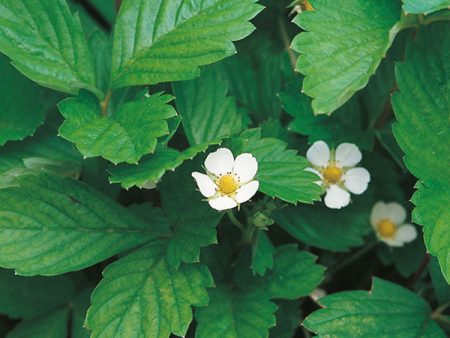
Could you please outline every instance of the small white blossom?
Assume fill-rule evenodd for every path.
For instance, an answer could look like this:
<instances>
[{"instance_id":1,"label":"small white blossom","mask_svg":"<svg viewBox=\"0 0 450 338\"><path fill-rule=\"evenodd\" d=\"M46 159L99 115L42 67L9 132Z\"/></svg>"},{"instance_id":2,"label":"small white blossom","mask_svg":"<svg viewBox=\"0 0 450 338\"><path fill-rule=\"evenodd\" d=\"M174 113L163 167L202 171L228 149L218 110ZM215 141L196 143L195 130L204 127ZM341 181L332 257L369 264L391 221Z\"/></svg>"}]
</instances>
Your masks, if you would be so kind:
<instances>
[{"instance_id":1,"label":"small white blossom","mask_svg":"<svg viewBox=\"0 0 450 338\"><path fill-rule=\"evenodd\" d=\"M339 209L346 206L350 203L350 193L359 195L363 193L367 188L370 181L370 174L365 168L359 167L354 167L362 160L362 154L356 145L348 143L342 143L335 149L331 150L325 142L321 141L317 141L307 150L307 158L313 167L305 169L317 174L321 180L316 182L327 190L324 200L326 206L333 209Z\"/></svg>"},{"instance_id":2,"label":"small white blossom","mask_svg":"<svg viewBox=\"0 0 450 338\"><path fill-rule=\"evenodd\" d=\"M371 216L371 223L378 238L390 246L394 247L398 247L402 246L406 243L412 242L417 236L417 230L413 225L405 223L406 217L406 211L404 207L398 203L394 202L386 203L380 201L376 203L372 209Z\"/></svg>"},{"instance_id":3,"label":"small white blossom","mask_svg":"<svg viewBox=\"0 0 450 338\"><path fill-rule=\"evenodd\" d=\"M226 148L219 148L218 150L208 155L204 163L206 175L198 172L193 172L192 175L196 182L201 193L208 198L209 205L213 208L220 211L233 208L248 200L255 195L259 187L259 182L253 179L256 175L258 167L257 161L251 154L247 153L241 154L234 159L232 152Z\"/></svg>"}]
</instances>

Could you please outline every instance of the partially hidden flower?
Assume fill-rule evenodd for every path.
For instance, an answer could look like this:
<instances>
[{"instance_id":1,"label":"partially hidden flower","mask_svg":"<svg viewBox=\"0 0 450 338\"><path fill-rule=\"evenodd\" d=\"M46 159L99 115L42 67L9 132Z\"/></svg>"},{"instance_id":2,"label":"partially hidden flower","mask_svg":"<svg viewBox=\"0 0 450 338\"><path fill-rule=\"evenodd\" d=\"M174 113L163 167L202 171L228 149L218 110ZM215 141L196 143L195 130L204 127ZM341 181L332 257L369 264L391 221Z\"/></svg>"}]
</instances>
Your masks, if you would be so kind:
<instances>
[{"instance_id":1,"label":"partially hidden flower","mask_svg":"<svg viewBox=\"0 0 450 338\"><path fill-rule=\"evenodd\" d=\"M247 201L257 193L259 186L259 182L254 179L258 169L258 164L256 159L249 153L245 153L241 154L234 159L232 152L226 148L221 148L208 155L204 163L206 174L194 172L192 174L202 195L208 198L209 205L213 208L220 211L233 208Z\"/></svg>"},{"instance_id":2,"label":"partially hidden flower","mask_svg":"<svg viewBox=\"0 0 450 338\"><path fill-rule=\"evenodd\" d=\"M406 243L412 242L417 236L417 231L414 226L405 222L407 214L405 208L398 203L394 202L386 203L379 201L373 206L370 220L378 239L393 247L398 247L402 246Z\"/></svg>"},{"instance_id":3,"label":"partially hidden flower","mask_svg":"<svg viewBox=\"0 0 450 338\"><path fill-rule=\"evenodd\" d=\"M370 181L370 174L365 168L359 167L354 167L362 160L362 154L356 145L348 143L342 143L335 149L330 149L326 143L322 141L317 141L307 150L307 158L313 167L305 169L315 173L319 176L321 180L316 182L326 189L326 194L324 200L326 206L330 208L337 209L347 206L350 202L350 193L359 195L363 193L367 188Z\"/></svg>"}]
</instances>

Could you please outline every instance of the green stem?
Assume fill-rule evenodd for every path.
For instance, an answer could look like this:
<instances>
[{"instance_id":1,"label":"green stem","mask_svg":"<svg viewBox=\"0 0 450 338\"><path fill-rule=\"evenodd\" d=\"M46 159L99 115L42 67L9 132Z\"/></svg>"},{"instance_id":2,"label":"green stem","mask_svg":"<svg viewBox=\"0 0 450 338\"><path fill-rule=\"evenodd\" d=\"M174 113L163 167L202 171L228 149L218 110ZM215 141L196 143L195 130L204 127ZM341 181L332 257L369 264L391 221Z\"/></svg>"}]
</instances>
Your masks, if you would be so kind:
<instances>
[{"instance_id":1,"label":"green stem","mask_svg":"<svg viewBox=\"0 0 450 338\"><path fill-rule=\"evenodd\" d=\"M245 231L245 227L235 216L232 210L228 210L227 213L227 215L232 224L233 224L243 232Z\"/></svg>"},{"instance_id":2,"label":"green stem","mask_svg":"<svg viewBox=\"0 0 450 338\"><path fill-rule=\"evenodd\" d=\"M373 241L375 242L370 243L361 249L339 263L331 267L328 271L329 274L333 274L342 269L346 267L366 254L378 245L378 241Z\"/></svg>"},{"instance_id":3,"label":"green stem","mask_svg":"<svg viewBox=\"0 0 450 338\"><path fill-rule=\"evenodd\" d=\"M427 15L423 20L422 23L425 25L431 24L431 23L439 21L449 21L450 19L450 12L448 11L447 11L443 13Z\"/></svg>"},{"instance_id":4,"label":"green stem","mask_svg":"<svg viewBox=\"0 0 450 338\"><path fill-rule=\"evenodd\" d=\"M100 104L102 116L107 116L107 112L110 101L112 94L112 90L108 91L106 95L104 100L100 102Z\"/></svg>"},{"instance_id":5,"label":"green stem","mask_svg":"<svg viewBox=\"0 0 450 338\"><path fill-rule=\"evenodd\" d=\"M449 306L450 308L450 302L448 302L441 305L432 312L431 317L435 319L444 317L447 321L448 320L446 316L443 315L443 313Z\"/></svg>"}]
</instances>

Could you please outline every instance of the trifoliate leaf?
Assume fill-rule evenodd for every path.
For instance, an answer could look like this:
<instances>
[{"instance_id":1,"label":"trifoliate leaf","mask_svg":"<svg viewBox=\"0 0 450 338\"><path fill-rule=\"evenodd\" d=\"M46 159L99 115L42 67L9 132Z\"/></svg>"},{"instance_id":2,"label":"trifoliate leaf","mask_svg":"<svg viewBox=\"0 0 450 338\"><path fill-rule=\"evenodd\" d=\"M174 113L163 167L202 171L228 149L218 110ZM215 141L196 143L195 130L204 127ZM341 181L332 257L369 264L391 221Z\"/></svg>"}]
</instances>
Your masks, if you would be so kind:
<instances>
[{"instance_id":1,"label":"trifoliate leaf","mask_svg":"<svg viewBox=\"0 0 450 338\"><path fill-rule=\"evenodd\" d=\"M269 337L274 338L290 338L294 337L296 331L299 327L301 323L300 320L301 317L300 304L298 300L291 301L289 300L284 300L282 301L278 301L276 302L278 309L276 313L276 326L270 329L269 333Z\"/></svg>"},{"instance_id":2,"label":"trifoliate leaf","mask_svg":"<svg viewBox=\"0 0 450 338\"><path fill-rule=\"evenodd\" d=\"M56 276L51 278L45 277L24 277L15 275L12 270L0 269L0 313L8 315L11 318L29 318L39 316L60 305L65 304L71 299L74 293L74 287L70 279L65 276Z\"/></svg>"},{"instance_id":3,"label":"trifoliate leaf","mask_svg":"<svg viewBox=\"0 0 450 338\"><path fill-rule=\"evenodd\" d=\"M46 1L4 0L0 5L0 51L11 58L15 67L26 76L43 86L70 94L76 94L82 88L92 91L101 98L104 94L97 88L92 57L78 16L72 14L65 0Z\"/></svg>"},{"instance_id":4,"label":"trifoliate leaf","mask_svg":"<svg viewBox=\"0 0 450 338\"><path fill-rule=\"evenodd\" d=\"M350 248L359 246L364 243L363 236L371 231L369 220L370 210L370 206L362 206L358 203L350 205L343 210L335 210L324 207L312 206L301 206L284 208L277 211L273 214L275 220L277 224L291 235L300 241L308 245L331 251L348 251ZM320 217L316 216L320 213Z\"/></svg>"},{"instance_id":5,"label":"trifoliate leaf","mask_svg":"<svg viewBox=\"0 0 450 338\"><path fill-rule=\"evenodd\" d=\"M306 328L314 332L320 337L332 337L339 338L356 337L399 338L412 338L416 337L433 338L442 338L446 336L435 321L430 318L431 310L428 304L416 294L396 284L374 277L372 290L368 292L362 291L348 291L336 293L320 299L320 303L324 308L314 312L306 318L303 324Z\"/></svg>"},{"instance_id":6,"label":"trifoliate leaf","mask_svg":"<svg viewBox=\"0 0 450 338\"><path fill-rule=\"evenodd\" d=\"M409 41L407 49L406 61L396 65L396 77L400 92L395 94L393 98L393 104L398 123L393 126L395 136L405 155L405 163L410 172L420 180L418 186L419 191L413 196L413 202L417 207L413 213L413 221L424 226L424 236L427 249L431 254L437 256L445 277L450 283L450 233L448 229L448 223L450 219L450 186L448 178L448 164L446 159L450 158L450 144L449 140L450 130L449 113L450 109L448 96L450 79L450 72L448 52L450 48L450 25L446 23L438 23L419 31L415 42Z\"/></svg>"},{"instance_id":7,"label":"trifoliate leaf","mask_svg":"<svg viewBox=\"0 0 450 338\"><path fill-rule=\"evenodd\" d=\"M7 338L57 338L66 337L67 333L67 324L69 317L69 308L62 308L50 313L28 320L26 320L17 325L13 330L8 333Z\"/></svg>"},{"instance_id":8,"label":"trifoliate leaf","mask_svg":"<svg viewBox=\"0 0 450 338\"><path fill-rule=\"evenodd\" d=\"M273 265L273 256L275 252L275 248L266 234L264 230L259 230L257 234L254 242L252 248L252 262L251 267L254 273L256 273L262 276L265 274L267 269L272 269Z\"/></svg>"},{"instance_id":9,"label":"trifoliate leaf","mask_svg":"<svg viewBox=\"0 0 450 338\"><path fill-rule=\"evenodd\" d=\"M114 163L124 162L135 163L144 155L154 152L157 142L157 138L169 134L167 119L177 115L174 108L167 104L173 98L169 95L155 94L124 103L110 116L103 116L97 100L86 92L82 92L79 97L67 99L58 104L58 108L66 120L60 128L59 132L62 137L76 144L81 153L86 157L100 156Z\"/></svg>"},{"instance_id":10,"label":"trifoliate leaf","mask_svg":"<svg viewBox=\"0 0 450 338\"><path fill-rule=\"evenodd\" d=\"M191 159L198 153L206 150L210 144L200 144L181 152L171 148L165 148L157 149L154 154L143 157L138 165L126 164L121 164L110 169L111 176L109 180L112 183L120 183L123 188L128 189L134 186L141 188L150 186L155 187L166 171L174 170L186 160Z\"/></svg>"},{"instance_id":11,"label":"trifoliate leaf","mask_svg":"<svg viewBox=\"0 0 450 338\"><path fill-rule=\"evenodd\" d=\"M0 189L0 242L0 267L15 268L17 273L25 275L53 275L85 268L123 251L151 240L160 235L151 226L151 219L146 223L125 208L81 182L49 173L28 171L13 179L8 187Z\"/></svg>"},{"instance_id":12,"label":"trifoliate leaf","mask_svg":"<svg viewBox=\"0 0 450 338\"><path fill-rule=\"evenodd\" d=\"M366 85L389 48L398 29L393 29L394 25L400 20L400 2L388 0L348 0L342 1L327 0L323 1L312 1L315 11L303 11L293 21L307 32L300 33L292 42L292 47L301 54L297 64L297 70L306 75L302 90L313 98L312 105L315 114L330 114L349 100L352 95Z\"/></svg>"},{"instance_id":13,"label":"trifoliate leaf","mask_svg":"<svg viewBox=\"0 0 450 338\"><path fill-rule=\"evenodd\" d=\"M450 7L450 0L403 0L403 10L407 13L411 13L416 14L423 13L427 14L431 12Z\"/></svg>"},{"instance_id":14,"label":"trifoliate leaf","mask_svg":"<svg viewBox=\"0 0 450 338\"><path fill-rule=\"evenodd\" d=\"M309 165L307 160L303 157L298 155L296 151L286 149L287 143L273 138L261 138L261 132L258 128L242 133L240 137L232 140L231 146L236 154L247 152L252 154L258 160L258 170L256 178L260 183L259 190L264 193L270 196L279 198L287 202L296 204L297 202L310 203L320 199L322 188L314 183L317 179L317 175L304 170Z\"/></svg>"},{"instance_id":15,"label":"trifoliate leaf","mask_svg":"<svg viewBox=\"0 0 450 338\"><path fill-rule=\"evenodd\" d=\"M208 67L202 70L202 75L198 78L193 80L182 82L177 82L173 84L174 94L176 98L176 104L177 110L182 119L182 123L187 139L192 146L213 141L214 140L226 137L241 131L241 117L238 113L236 103L234 98L228 95L228 83L224 80L219 71L215 68Z\"/></svg>"},{"instance_id":16,"label":"trifoliate leaf","mask_svg":"<svg viewBox=\"0 0 450 338\"><path fill-rule=\"evenodd\" d=\"M267 294L261 290L246 292L238 290L234 290L224 285L220 285L215 288L208 291L210 299L207 307L197 309L195 316L197 321L196 338L203 338L216 337L239 338L243 337L250 338L259 338L268 337L268 329L276 324L274 313L278 307L268 299Z\"/></svg>"},{"instance_id":17,"label":"trifoliate leaf","mask_svg":"<svg viewBox=\"0 0 450 338\"><path fill-rule=\"evenodd\" d=\"M163 209L170 223L174 233L170 240L168 245L167 260L170 266L176 267L182 262L190 263L199 261L200 248L217 242L216 235L216 227L220 220L222 214L211 208L208 203L204 201L202 196L198 191L194 180L191 175L192 172L201 170L202 166L200 159L192 161L187 161L174 172L169 173L165 175L159 187L161 195Z\"/></svg>"},{"instance_id":18,"label":"trifoliate leaf","mask_svg":"<svg viewBox=\"0 0 450 338\"><path fill-rule=\"evenodd\" d=\"M205 288L213 286L213 279L205 266L198 264L181 265L178 269L171 268L165 258L166 243L158 241L133 252L107 267L103 273L104 277L93 293L91 306L88 311L86 326L93 331L91 337L127 337L137 336L149 338L158 337L169 337L170 333L180 336L184 336L192 319L192 312L191 305L202 306L208 304L208 295Z\"/></svg>"},{"instance_id":19,"label":"trifoliate leaf","mask_svg":"<svg viewBox=\"0 0 450 338\"><path fill-rule=\"evenodd\" d=\"M117 88L135 85L154 84L161 82L191 79L199 75L199 66L211 64L235 53L235 48L232 42L244 38L252 32L253 26L247 21L254 17L263 7L255 4L255 0L212 0L207 3L197 0L186 2L178 0L171 2L160 0L125 0L122 4L116 22L114 37L111 82L111 88Z\"/></svg>"},{"instance_id":20,"label":"trifoliate leaf","mask_svg":"<svg viewBox=\"0 0 450 338\"><path fill-rule=\"evenodd\" d=\"M331 116L318 116L314 115L311 105L311 99L300 91L301 84L300 80L296 80L289 83L285 91L280 94L280 98L282 102L284 110L295 119L288 125L290 130L303 135L307 135L309 144L321 140L331 144L338 144L346 142L353 143L364 149L371 150L373 142L373 132L364 125L364 121L363 112L357 98L353 98Z\"/></svg>"},{"instance_id":21,"label":"trifoliate leaf","mask_svg":"<svg viewBox=\"0 0 450 338\"><path fill-rule=\"evenodd\" d=\"M284 245L277 248L274 258L274 268L264 276L263 288L268 290L272 298L295 299L309 294L319 285L322 280L325 269L324 267L315 263L317 257L305 251L302 252L298 250L296 245Z\"/></svg>"},{"instance_id":22,"label":"trifoliate leaf","mask_svg":"<svg viewBox=\"0 0 450 338\"><path fill-rule=\"evenodd\" d=\"M11 65L6 57L0 55L0 72L2 76L2 80L0 84L0 146L11 140L21 140L28 136L33 134L38 126L43 123L44 117L44 106L40 88L22 75Z\"/></svg>"}]
</instances>

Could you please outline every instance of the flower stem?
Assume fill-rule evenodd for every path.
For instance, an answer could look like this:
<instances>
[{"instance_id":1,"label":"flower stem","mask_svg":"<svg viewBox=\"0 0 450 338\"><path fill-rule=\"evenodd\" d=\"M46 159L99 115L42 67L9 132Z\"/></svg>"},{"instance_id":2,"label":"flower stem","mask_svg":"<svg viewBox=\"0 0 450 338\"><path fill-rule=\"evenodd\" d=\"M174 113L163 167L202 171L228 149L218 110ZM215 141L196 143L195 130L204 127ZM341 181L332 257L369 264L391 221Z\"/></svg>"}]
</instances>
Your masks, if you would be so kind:
<instances>
[{"instance_id":1,"label":"flower stem","mask_svg":"<svg viewBox=\"0 0 450 338\"><path fill-rule=\"evenodd\" d=\"M107 111L112 94L112 91L108 91L106 95L104 100L100 103L102 116L107 116Z\"/></svg>"},{"instance_id":2,"label":"flower stem","mask_svg":"<svg viewBox=\"0 0 450 338\"><path fill-rule=\"evenodd\" d=\"M243 232L245 231L245 226L237 219L232 210L228 210L227 213L228 217L232 224L233 224Z\"/></svg>"},{"instance_id":3,"label":"flower stem","mask_svg":"<svg viewBox=\"0 0 450 338\"><path fill-rule=\"evenodd\" d=\"M368 244L356 252L339 263L335 265L332 266L328 271L329 274L333 274L337 272L338 271L343 269L357 260L366 254L378 245L378 241L375 241Z\"/></svg>"}]
</instances>

